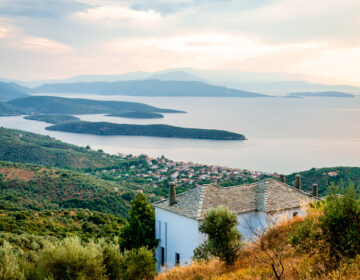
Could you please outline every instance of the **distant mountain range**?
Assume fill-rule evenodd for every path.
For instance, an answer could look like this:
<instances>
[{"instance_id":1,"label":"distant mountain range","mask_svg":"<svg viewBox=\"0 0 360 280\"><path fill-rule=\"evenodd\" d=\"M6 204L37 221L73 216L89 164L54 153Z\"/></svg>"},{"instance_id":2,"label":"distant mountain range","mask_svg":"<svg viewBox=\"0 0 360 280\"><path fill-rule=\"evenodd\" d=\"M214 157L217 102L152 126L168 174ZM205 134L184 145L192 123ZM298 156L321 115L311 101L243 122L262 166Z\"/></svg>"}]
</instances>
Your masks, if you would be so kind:
<instances>
[{"instance_id":1,"label":"distant mountain range","mask_svg":"<svg viewBox=\"0 0 360 280\"><path fill-rule=\"evenodd\" d=\"M73 83L47 84L31 89L31 93L79 93L90 94L113 95L140 96L158 97L163 96L178 97L182 96L191 97L269 97L266 95L233 89L220 86L216 86L196 81L171 81L149 80L143 80L141 81L129 81L107 82L94 82L84 83L86 82Z\"/></svg>"},{"instance_id":2,"label":"distant mountain range","mask_svg":"<svg viewBox=\"0 0 360 280\"><path fill-rule=\"evenodd\" d=\"M300 74L293 74L272 72L268 73L250 72L229 69L219 70L202 70L190 68L178 68L154 72L147 72L141 71L110 75L80 75L61 80L57 79L50 80L30 81L26 82L4 79L0 79L0 81L12 82L29 87L37 87L44 84L65 83L92 82L109 82L143 80L153 80L153 79L165 81L198 81L213 85L222 86L229 88L245 91L262 93L263 94L283 96L290 92L307 92L330 91L335 91L346 92L356 94L360 94L360 87L348 85L332 85L310 82L310 77Z\"/></svg>"},{"instance_id":3,"label":"distant mountain range","mask_svg":"<svg viewBox=\"0 0 360 280\"><path fill-rule=\"evenodd\" d=\"M115 75L80 75L61 80L49 80L25 82L8 80L0 78L0 87L0 102L12 98L18 98L19 96L11 91L20 92L24 94L29 93L67 93L118 94L132 96L187 96L210 97L264 97L264 95L283 96L293 92L309 93L324 92L342 92L356 95L360 93L360 87L345 85L331 85L308 82L309 77L302 75L297 75L282 73L265 73L247 72L235 70L200 70L189 68L180 68L154 72L147 72L141 71ZM5 86L7 90L1 89L1 86Z\"/></svg>"},{"instance_id":4,"label":"distant mountain range","mask_svg":"<svg viewBox=\"0 0 360 280\"><path fill-rule=\"evenodd\" d=\"M19 85L14 83L0 82L0 102L2 102L10 100L16 98L26 97L27 96L26 91L27 93L28 89Z\"/></svg>"}]
</instances>

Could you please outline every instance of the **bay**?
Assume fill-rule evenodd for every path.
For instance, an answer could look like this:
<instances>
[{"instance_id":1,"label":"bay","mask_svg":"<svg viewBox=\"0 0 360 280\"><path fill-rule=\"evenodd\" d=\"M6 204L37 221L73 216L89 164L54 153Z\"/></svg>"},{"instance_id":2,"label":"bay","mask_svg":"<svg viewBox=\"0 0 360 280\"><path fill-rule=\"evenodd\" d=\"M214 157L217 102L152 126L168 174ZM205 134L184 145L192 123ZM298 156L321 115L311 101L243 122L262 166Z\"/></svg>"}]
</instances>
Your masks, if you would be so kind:
<instances>
[{"instance_id":1,"label":"bay","mask_svg":"<svg viewBox=\"0 0 360 280\"><path fill-rule=\"evenodd\" d=\"M360 131L359 127L360 113L360 98L227 98L137 97L86 95L72 94L60 95L56 96L84 98L100 100L111 100L140 102L159 107L186 111L186 114L166 114L165 118L148 120L119 118L100 115L78 115L82 120L93 121L105 121L117 123L148 124L161 123L185 127L221 129L244 134L248 140L244 141L227 141L129 136L100 136L68 133L51 131L46 131L45 127L49 125L42 122L26 120L20 116L14 117L0 117L0 126L11 128L15 128L51 136L66 142L82 146L90 145L93 149L100 149L113 154L146 154L152 157L157 157L163 155L173 160L194 162L219 165L253 170L286 173L308 169L314 167L337 166L360 166Z\"/></svg>"}]
</instances>

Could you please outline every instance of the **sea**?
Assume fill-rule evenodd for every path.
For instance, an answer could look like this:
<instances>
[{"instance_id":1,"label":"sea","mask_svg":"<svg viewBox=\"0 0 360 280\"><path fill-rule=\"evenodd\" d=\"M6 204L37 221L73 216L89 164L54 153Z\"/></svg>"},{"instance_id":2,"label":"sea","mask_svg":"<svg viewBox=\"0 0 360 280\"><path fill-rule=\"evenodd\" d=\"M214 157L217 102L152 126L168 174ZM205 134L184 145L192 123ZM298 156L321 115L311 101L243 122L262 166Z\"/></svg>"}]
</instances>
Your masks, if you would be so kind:
<instances>
[{"instance_id":1,"label":"sea","mask_svg":"<svg viewBox=\"0 0 360 280\"><path fill-rule=\"evenodd\" d=\"M165 114L164 119L152 119L148 120L119 118L102 115L77 115L81 120L136 124L166 124L185 127L227 130L245 135L246 141L227 141L152 137L132 136L100 136L50 131L44 130L49 124L37 121L25 120L22 116L8 117L0 117L0 127L14 128L54 137L65 142L83 146L89 145L94 149L99 149L112 154L130 154L135 155L144 154L155 158L163 155L168 158L177 161L191 162L245 169L254 171L275 172L287 174L312 168L339 166L360 166L360 97L350 98L328 98L320 97L298 98L285 98L281 97L267 98L220 98L176 97L142 97L110 96L75 94L56 94L58 96L99 100L129 101L140 102L158 107L186 111L186 114Z\"/></svg>"}]
</instances>

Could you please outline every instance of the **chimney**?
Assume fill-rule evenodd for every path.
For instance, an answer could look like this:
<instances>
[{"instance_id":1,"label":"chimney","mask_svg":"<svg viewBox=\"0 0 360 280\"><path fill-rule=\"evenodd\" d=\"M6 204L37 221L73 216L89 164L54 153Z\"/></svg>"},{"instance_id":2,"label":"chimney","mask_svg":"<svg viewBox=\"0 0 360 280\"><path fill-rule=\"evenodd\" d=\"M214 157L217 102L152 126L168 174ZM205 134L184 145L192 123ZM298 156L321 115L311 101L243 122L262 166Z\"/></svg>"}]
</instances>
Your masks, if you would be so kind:
<instances>
[{"instance_id":1,"label":"chimney","mask_svg":"<svg viewBox=\"0 0 360 280\"><path fill-rule=\"evenodd\" d=\"M169 188L169 206L172 206L177 203L176 198L176 192L175 185L174 183L170 183Z\"/></svg>"},{"instance_id":2,"label":"chimney","mask_svg":"<svg viewBox=\"0 0 360 280\"><path fill-rule=\"evenodd\" d=\"M318 190L319 192L319 188L317 184L313 184L312 189L312 195L316 197L320 196L319 195Z\"/></svg>"},{"instance_id":3,"label":"chimney","mask_svg":"<svg viewBox=\"0 0 360 280\"><path fill-rule=\"evenodd\" d=\"M280 180L282 183L286 183L286 179L285 175L281 174L280 176Z\"/></svg>"},{"instance_id":4,"label":"chimney","mask_svg":"<svg viewBox=\"0 0 360 280\"><path fill-rule=\"evenodd\" d=\"M298 173L295 177L295 188L298 188L296 189L301 190L301 175L299 174Z\"/></svg>"}]
</instances>

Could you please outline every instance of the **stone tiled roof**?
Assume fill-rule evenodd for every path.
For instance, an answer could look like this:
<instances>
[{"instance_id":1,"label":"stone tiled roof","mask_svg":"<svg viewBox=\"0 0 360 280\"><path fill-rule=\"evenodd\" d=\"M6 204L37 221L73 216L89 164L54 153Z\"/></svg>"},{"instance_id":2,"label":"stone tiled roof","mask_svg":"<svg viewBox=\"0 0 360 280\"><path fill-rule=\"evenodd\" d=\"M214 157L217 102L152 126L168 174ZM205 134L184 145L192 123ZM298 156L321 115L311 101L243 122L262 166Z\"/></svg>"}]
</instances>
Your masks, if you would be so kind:
<instances>
[{"instance_id":1,"label":"stone tiled roof","mask_svg":"<svg viewBox=\"0 0 360 280\"><path fill-rule=\"evenodd\" d=\"M188 191L181 194L177 195L177 205L169 206L168 198L153 204L154 206L163 209L197 220L202 220L205 214L209 209L221 206L225 206L237 214L254 211L273 212L300 207L303 203L307 203L318 199L309 194L274 179L266 179L252 184L229 187L221 187L213 185L204 185Z\"/></svg>"}]
</instances>

